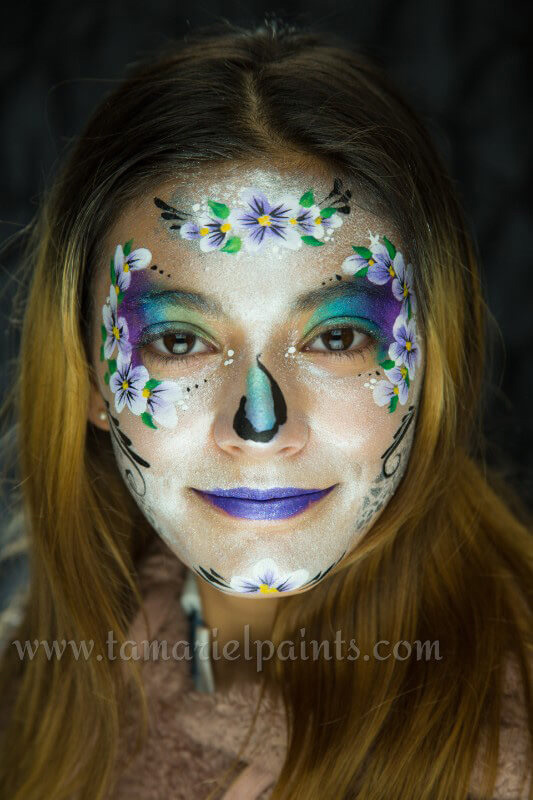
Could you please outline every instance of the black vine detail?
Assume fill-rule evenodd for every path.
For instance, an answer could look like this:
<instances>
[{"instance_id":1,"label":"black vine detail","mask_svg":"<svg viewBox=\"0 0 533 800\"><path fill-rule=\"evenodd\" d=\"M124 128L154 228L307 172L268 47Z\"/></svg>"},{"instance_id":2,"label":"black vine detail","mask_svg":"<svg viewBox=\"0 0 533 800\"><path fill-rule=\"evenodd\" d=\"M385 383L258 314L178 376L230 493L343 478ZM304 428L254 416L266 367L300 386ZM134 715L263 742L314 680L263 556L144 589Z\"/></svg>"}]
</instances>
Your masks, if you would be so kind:
<instances>
[{"instance_id":1,"label":"black vine detail","mask_svg":"<svg viewBox=\"0 0 533 800\"><path fill-rule=\"evenodd\" d=\"M393 437L394 441L381 457L383 459L382 472L383 476L387 478L392 476L397 470L401 461L401 454L395 452L406 434L411 424L415 414L415 410L414 406L410 406L407 413L403 417L400 425ZM394 466L390 471L388 468L388 462L394 454L396 459Z\"/></svg>"},{"instance_id":2,"label":"black vine detail","mask_svg":"<svg viewBox=\"0 0 533 800\"><path fill-rule=\"evenodd\" d=\"M343 181L339 178L334 178L333 188L329 195L319 202L321 209L325 205L336 208L337 212L344 214L350 214L350 202L352 195L351 189L343 188Z\"/></svg>"},{"instance_id":3,"label":"black vine detail","mask_svg":"<svg viewBox=\"0 0 533 800\"><path fill-rule=\"evenodd\" d=\"M258 442L267 442L272 440L281 425L285 424L287 417L287 406L282 392L279 386L273 377L267 369L260 361L260 355L256 357L257 365L267 377L269 381L273 400L275 421L273 427L267 430L257 431L252 425L246 415L246 409L247 395L241 397L239 407L235 415L233 422L233 427L239 437L245 440L252 440Z\"/></svg>"},{"instance_id":4,"label":"black vine detail","mask_svg":"<svg viewBox=\"0 0 533 800\"><path fill-rule=\"evenodd\" d=\"M139 490L135 484L134 476L131 469L126 469L125 474L128 482L135 494L142 498L146 492L146 485L144 477L139 466L149 468L150 464L132 449L132 443L128 436L120 429L118 419L111 414L109 402L104 399L108 415L112 424L110 430L118 446L130 461L142 483L142 490Z\"/></svg>"},{"instance_id":5,"label":"black vine detail","mask_svg":"<svg viewBox=\"0 0 533 800\"><path fill-rule=\"evenodd\" d=\"M324 570L320 571L312 578L301 586L300 588L310 587L310 586L315 584L324 578L341 560L344 556L347 550L344 550L340 557L336 561L331 564Z\"/></svg>"},{"instance_id":6,"label":"black vine detail","mask_svg":"<svg viewBox=\"0 0 533 800\"><path fill-rule=\"evenodd\" d=\"M179 210L157 197L155 197L154 202L157 207L162 210L161 217L167 223L173 222L169 226L170 230L180 229L182 224L190 215L186 212Z\"/></svg>"}]
</instances>

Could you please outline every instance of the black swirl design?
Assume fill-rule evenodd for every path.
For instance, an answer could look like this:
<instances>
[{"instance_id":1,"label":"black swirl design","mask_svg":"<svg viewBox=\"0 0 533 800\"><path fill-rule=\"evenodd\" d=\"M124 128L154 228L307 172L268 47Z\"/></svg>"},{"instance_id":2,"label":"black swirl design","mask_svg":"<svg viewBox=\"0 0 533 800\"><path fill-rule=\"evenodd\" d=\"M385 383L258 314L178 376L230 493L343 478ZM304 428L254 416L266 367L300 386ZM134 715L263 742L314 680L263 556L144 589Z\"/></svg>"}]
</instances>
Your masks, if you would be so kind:
<instances>
[{"instance_id":1,"label":"black swirl design","mask_svg":"<svg viewBox=\"0 0 533 800\"><path fill-rule=\"evenodd\" d=\"M128 483L134 493L139 497L143 497L146 493L146 484L145 479L140 467L149 468L150 464L132 449L132 442L126 434L120 429L118 419L110 412L110 405L108 401L104 400L109 418L111 423L110 431L115 441L122 452L128 459L131 463L133 468L136 472L136 478L130 468L125 469L125 475ZM140 480L140 486L137 486L137 480Z\"/></svg>"},{"instance_id":2,"label":"black swirl design","mask_svg":"<svg viewBox=\"0 0 533 800\"><path fill-rule=\"evenodd\" d=\"M415 414L415 406L410 406L407 413L403 417L400 425L393 437L393 442L381 457L383 460L382 469L382 473L385 478L391 477L397 470L401 462L401 453L395 452L404 438L411 424ZM389 460L394 457L395 458L394 465L391 470L389 467Z\"/></svg>"}]
</instances>

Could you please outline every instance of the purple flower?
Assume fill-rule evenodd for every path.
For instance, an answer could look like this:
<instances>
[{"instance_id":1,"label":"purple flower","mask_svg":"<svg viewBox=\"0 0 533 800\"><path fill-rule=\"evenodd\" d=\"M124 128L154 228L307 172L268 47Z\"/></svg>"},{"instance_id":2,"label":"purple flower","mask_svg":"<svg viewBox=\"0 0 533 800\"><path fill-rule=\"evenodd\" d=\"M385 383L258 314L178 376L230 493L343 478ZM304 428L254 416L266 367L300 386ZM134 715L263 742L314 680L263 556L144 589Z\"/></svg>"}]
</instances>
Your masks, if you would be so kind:
<instances>
[{"instance_id":1,"label":"purple flower","mask_svg":"<svg viewBox=\"0 0 533 800\"><path fill-rule=\"evenodd\" d=\"M323 238L324 234L324 224L325 220L322 219L318 205L314 204L308 207L302 206L297 198L293 196L281 198L280 202L289 208L289 214L288 223L289 227L297 231L301 235L313 236L317 239Z\"/></svg>"},{"instance_id":2,"label":"purple flower","mask_svg":"<svg viewBox=\"0 0 533 800\"><path fill-rule=\"evenodd\" d=\"M152 256L150 251L145 248L139 248L125 255L122 246L118 245L115 252L114 264L117 286L119 290L123 292L128 289L131 281L131 272L145 268L150 263Z\"/></svg>"},{"instance_id":3,"label":"purple flower","mask_svg":"<svg viewBox=\"0 0 533 800\"><path fill-rule=\"evenodd\" d=\"M236 592L251 593L273 593L293 590L300 587L307 581L309 574L307 570L301 569L289 574L282 575L276 563L270 558L265 558L256 563L253 568L249 577L233 576L230 581L230 585Z\"/></svg>"},{"instance_id":4,"label":"purple flower","mask_svg":"<svg viewBox=\"0 0 533 800\"><path fill-rule=\"evenodd\" d=\"M396 299L402 303L402 310L405 315L409 319L416 310L416 298L413 288L413 270L411 264L404 265L403 259L397 263L395 267L396 276L393 280L392 285L392 291Z\"/></svg>"},{"instance_id":5,"label":"purple flower","mask_svg":"<svg viewBox=\"0 0 533 800\"><path fill-rule=\"evenodd\" d=\"M399 402L403 405L407 402L410 383L409 372L407 367L403 364L399 366L395 366L390 369L385 369L384 372L390 382L396 387L398 387L398 392Z\"/></svg>"},{"instance_id":6,"label":"purple flower","mask_svg":"<svg viewBox=\"0 0 533 800\"><path fill-rule=\"evenodd\" d=\"M256 189L246 189L239 194L247 210L239 210L237 214L237 222L241 230L245 234L244 245L248 251L254 252L260 249L265 243L270 242L292 249L297 249L302 246L301 236L296 229L296 225L291 225L289 220L294 217L297 209L284 200L271 204L263 192Z\"/></svg>"},{"instance_id":7,"label":"purple flower","mask_svg":"<svg viewBox=\"0 0 533 800\"><path fill-rule=\"evenodd\" d=\"M164 381L148 380L142 390L142 394L146 398L147 410L152 416L154 420L164 427L173 428L177 423L177 413L174 403L182 399L183 395L181 387L177 384L171 381Z\"/></svg>"},{"instance_id":8,"label":"purple flower","mask_svg":"<svg viewBox=\"0 0 533 800\"><path fill-rule=\"evenodd\" d=\"M395 278L398 270L404 271L404 261L401 252L397 252L392 260L386 247L380 243L372 248L372 257L368 262L369 269L367 275L368 279L375 284L382 285L388 282L391 278Z\"/></svg>"},{"instance_id":9,"label":"purple flower","mask_svg":"<svg viewBox=\"0 0 533 800\"><path fill-rule=\"evenodd\" d=\"M235 243L231 252L236 252L240 247L240 238L238 241L238 248L235 240L237 211L229 212L224 218L216 215L204 215L199 218L197 222L187 222L182 225L180 229L180 234L182 238L191 240L196 239L200 239L200 249L204 252L209 252L223 249L228 243L231 238ZM226 209L227 207L217 204L222 208Z\"/></svg>"},{"instance_id":10,"label":"purple flower","mask_svg":"<svg viewBox=\"0 0 533 800\"><path fill-rule=\"evenodd\" d=\"M106 331L106 337L103 344L104 350L104 358L110 359L117 345L119 356L128 356L131 352L132 347L128 337L128 327L125 319L118 316L116 287L111 284L110 287L109 302L104 305L102 310L103 316L103 321Z\"/></svg>"},{"instance_id":11,"label":"purple flower","mask_svg":"<svg viewBox=\"0 0 533 800\"><path fill-rule=\"evenodd\" d=\"M322 224L324 228L326 233L332 233L333 230L338 228L342 226L343 222L342 214L337 213L336 211L330 215L326 216L322 216L322 213L327 210L324 208L320 215L321 216Z\"/></svg>"},{"instance_id":12,"label":"purple flower","mask_svg":"<svg viewBox=\"0 0 533 800\"><path fill-rule=\"evenodd\" d=\"M389 347L389 355L391 359L395 361L397 366L403 364L408 368L410 379L414 378L415 374L416 368L420 360L420 352L417 341L416 326L414 319L409 320L401 313L396 319L393 328L393 333L395 340Z\"/></svg>"},{"instance_id":13,"label":"purple flower","mask_svg":"<svg viewBox=\"0 0 533 800\"><path fill-rule=\"evenodd\" d=\"M149 378L147 369L143 366L132 367L131 359L119 355L117 362L117 368L110 378L109 386L115 397L115 410L120 413L125 404L135 415L140 415L145 411L147 403L147 399L143 392L143 388Z\"/></svg>"}]
</instances>

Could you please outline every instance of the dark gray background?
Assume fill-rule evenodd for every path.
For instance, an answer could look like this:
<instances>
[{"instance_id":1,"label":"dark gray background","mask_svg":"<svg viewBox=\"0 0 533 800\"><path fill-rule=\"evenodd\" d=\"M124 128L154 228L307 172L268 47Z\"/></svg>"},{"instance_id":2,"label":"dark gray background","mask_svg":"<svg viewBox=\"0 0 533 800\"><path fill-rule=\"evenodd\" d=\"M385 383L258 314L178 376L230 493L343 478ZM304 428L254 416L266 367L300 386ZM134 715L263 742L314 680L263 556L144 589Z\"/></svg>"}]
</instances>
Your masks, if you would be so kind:
<instances>
[{"instance_id":1,"label":"dark gray background","mask_svg":"<svg viewBox=\"0 0 533 800\"><path fill-rule=\"evenodd\" d=\"M49 0L45 3L10 3L10 20L3 20L3 43L0 51L3 91L1 160L3 183L0 216L3 241L31 220L39 196L51 180L65 144L79 132L94 106L122 74L127 64L171 38L224 19L245 25L260 22L266 12L276 12L288 20L338 33L385 66L403 92L427 122L455 180L480 253L487 300L502 333L503 346L497 346L487 399L485 429L490 440L489 461L502 467L523 496L531 500L532 420L533 381L531 224L528 215L530 193L526 191L527 146L531 136L528 101L529 74L526 67L530 22L526 15L526 4L485 0L375 0L333 3L293 1L285 6L230 0L223 2L175 2L128 0L77 3ZM6 287L0 301L2 320L2 388L9 384L8 362L16 352L17 333L10 320L12 288L17 269L17 246L12 246L2 254L0 286Z\"/></svg>"}]
</instances>

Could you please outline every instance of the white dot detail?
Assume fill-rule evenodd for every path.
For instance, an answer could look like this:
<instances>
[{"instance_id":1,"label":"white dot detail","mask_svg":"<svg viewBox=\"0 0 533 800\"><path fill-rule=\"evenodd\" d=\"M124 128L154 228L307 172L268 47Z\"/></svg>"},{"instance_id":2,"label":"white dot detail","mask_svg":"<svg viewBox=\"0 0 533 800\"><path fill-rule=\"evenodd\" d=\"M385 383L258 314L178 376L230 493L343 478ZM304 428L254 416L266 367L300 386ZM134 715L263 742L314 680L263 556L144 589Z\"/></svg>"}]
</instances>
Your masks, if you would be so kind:
<instances>
[{"instance_id":1,"label":"white dot detail","mask_svg":"<svg viewBox=\"0 0 533 800\"><path fill-rule=\"evenodd\" d=\"M227 352L228 357L232 357L234 355L234 351L233 349L229 349Z\"/></svg>"},{"instance_id":2,"label":"white dot detail","mask_svg":"<svg viewBox=\"0 0 533 800\"><path fill-rule=\"evenodd\" d=\"M200 203L196 203L192 206L192 210L196 212L197 211L200 209Z\"/></svg>"}]
</instances>

